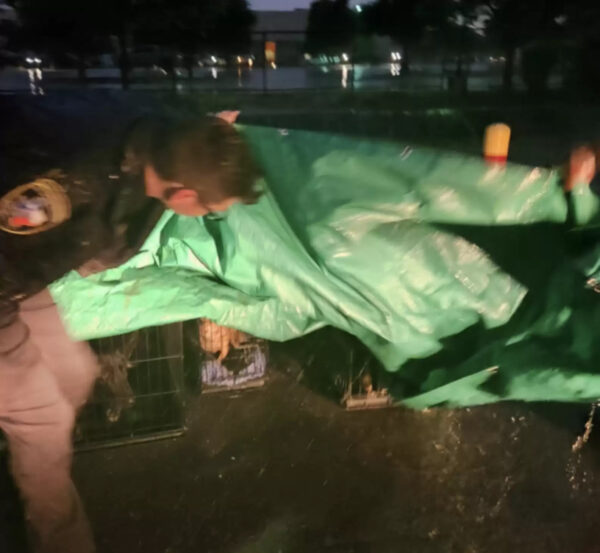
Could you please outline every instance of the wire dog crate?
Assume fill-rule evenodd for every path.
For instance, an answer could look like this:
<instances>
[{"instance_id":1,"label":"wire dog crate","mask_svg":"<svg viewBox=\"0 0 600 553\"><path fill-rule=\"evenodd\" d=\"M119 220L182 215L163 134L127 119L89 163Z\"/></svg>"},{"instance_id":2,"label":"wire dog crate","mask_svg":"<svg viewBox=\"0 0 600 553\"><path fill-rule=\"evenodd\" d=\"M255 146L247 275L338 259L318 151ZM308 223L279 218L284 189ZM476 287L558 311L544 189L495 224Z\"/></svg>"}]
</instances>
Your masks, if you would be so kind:
<instances>
[{"instance_id":1,"label":"wire dog crate","mask_svg":"<svg viewBox=\"0 0 600 553\"><path fill-rule=\"evenodd\" d=\"M90 343L98 357L101 368L101 374L92 396L79 416L75 432L76 448L81 450L121 445L177 436L185 431L184 398L184 368L182 323L144 329L130 334L96 340Z\"/></svg>"},{"instance_id":2,"label":"wire dog crate","mask_svg":"<svg viewBox=\"0 0 600 553\"><path fill-rule=\"evenodd\" d=\"M193 322L188 326L186 334L188 346L186 357L194 373L193 378L196 387L199 387L202 393L258 388L264 386L267 376L268 352L268 343L239 331L218 325L208 319L203 319Z\"/></svg>"},{"instance_id":3,"label":"wire dog crate","mask_svg":"<svg viewBox=\"0 0 600 553\"><path fill-rule=\"evenodd\" d=\"M268 353L266 342L254 339L253 340L234 349L225 360L220 361L210 354L205 355L199 369L203 393L256 388L263 386L265 382Z\"/></svg>"}]
</instances>

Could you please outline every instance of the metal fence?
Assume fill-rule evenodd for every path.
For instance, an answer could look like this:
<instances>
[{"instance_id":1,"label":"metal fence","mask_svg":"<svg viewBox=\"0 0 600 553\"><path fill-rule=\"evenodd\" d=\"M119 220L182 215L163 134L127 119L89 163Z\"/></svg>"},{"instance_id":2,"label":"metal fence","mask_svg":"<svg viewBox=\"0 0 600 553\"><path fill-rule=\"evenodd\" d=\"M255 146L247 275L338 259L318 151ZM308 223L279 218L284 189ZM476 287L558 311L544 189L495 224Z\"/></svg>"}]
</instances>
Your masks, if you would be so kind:
<instances>
[{"instance_id":1,"label":"metal fence","mask_svg":"<svg viewBox=\"0 0 600 553\"><path fill-rule=\"evenodd\" d=\"M193 58L193 63L184 63L185 57L163 52L158 49L138 53L133 49L131 56L130 86L135 89L152 90L170 89L181 90L188 89L207 92L230 91L263 92L309 90L396 90L414 92L447 90L453 87L456 60L440 45L415 51L411 55L410 73L406 68L401 49L389 41L378 40L376 46L364 47L365 41L377 39L367 38L352 40L344 46L324 48L325 52L308 54L307 34L302 31L281 30L254 32L249 50L237 56L220 56L218 52L209 52ZM6 68L0 72L0 92L29 91L34 94L42 94L50 90L63 90L81 87L75 68L39 67ZM500 57L482 53L473 57L464 66L465 86L474 91L500 89L503 63ZM121 76L114 57L108 54L91 61L87 71L86 87L110 89L121 88ZM556 87L561 77L557 76L552 80ZM516 78L516 87L521 87L522 83Z\"/></svg>"}]
</instances>

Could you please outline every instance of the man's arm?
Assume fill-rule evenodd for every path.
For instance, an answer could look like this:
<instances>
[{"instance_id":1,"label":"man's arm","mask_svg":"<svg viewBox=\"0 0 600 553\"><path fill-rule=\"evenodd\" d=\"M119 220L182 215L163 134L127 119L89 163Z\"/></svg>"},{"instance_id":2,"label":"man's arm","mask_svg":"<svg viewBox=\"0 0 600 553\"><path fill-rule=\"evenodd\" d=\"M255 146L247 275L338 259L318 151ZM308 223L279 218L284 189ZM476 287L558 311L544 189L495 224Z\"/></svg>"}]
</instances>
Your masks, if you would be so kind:
<instances>
[{"instance_id":1,"label":"man's arm","mask_svg":"<svg viewBox=\"0 0 600 553\"><path fill-rule=\"evenodd\" d=\"M9 355L18 349L27 339L28 332L26 327L19 317L18 305L16 301L8 297L4 292L0 292L0 356Z\"/></svg>"},{"instance_id":2,"label":"man's arm","mask_svg":"<svg viewBox=\"0 0 600 553\"><path fill-rule=\"evenodd\" d=\"M31 366L40 360L40 353L30 336L30 331L28 327L21 318L19 312L19 303L17 299L11 292L3 279L0 277L0 360L14 366Z\"/></svg>"}]
</instances>

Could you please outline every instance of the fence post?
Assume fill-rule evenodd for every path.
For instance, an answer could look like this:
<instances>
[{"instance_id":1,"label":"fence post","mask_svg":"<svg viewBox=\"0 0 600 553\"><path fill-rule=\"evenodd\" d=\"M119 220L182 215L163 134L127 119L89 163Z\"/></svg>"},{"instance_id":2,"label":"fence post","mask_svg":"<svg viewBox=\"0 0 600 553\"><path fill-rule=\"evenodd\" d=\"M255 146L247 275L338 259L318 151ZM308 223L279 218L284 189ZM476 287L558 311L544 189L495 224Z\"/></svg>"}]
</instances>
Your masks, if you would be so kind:
<instances>
[{"instance_id":1,"label":"fence post","mask_svg":"<svg viewBox=\"0 0 600 553\"><path fill-rule=\"evenodd\" d=\"M267 58L266 54L267 38L267 32L263 32L262 36L263 38L262 42L263 46L263 74L262 78L263 88L263 93L266 93L268 89L267 72Z\"/></svg>"},{"instance_id":2,"label":"fence post","mask_svg":"<svg viewBox=\"0 0 600 553\"><path fill-rule=\"evenodd\" d=\"M355 41L353 38L351 46L351 54L350 52L351 58L351 92L353 93L355 89Z\"/></svg>"}]
</instances>

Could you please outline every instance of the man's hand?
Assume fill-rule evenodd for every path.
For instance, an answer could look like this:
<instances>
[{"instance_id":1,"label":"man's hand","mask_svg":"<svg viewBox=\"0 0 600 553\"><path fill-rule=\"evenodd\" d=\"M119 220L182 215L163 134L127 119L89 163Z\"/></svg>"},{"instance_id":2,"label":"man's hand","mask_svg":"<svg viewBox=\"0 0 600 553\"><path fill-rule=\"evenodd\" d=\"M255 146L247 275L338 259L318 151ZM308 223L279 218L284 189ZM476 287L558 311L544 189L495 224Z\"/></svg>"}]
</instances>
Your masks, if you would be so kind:
<instances>
[{"instance_id":1,"label":"man's hand","mask_svg":"<svg viewBox=\"0 0 600 553\"><path fill-rule=\"evenodd\" d=\"M588 185L592 180L597 170L596 155L593 149L588 146L583 146L576 149L572 152L566 168L564 191L570 191L579 183L584 183Z\"/></svg>"},{"instance_id":2,"label":"man's hand","mask_svg":"<svg viewBox=\"0 0 600 553\"><path fill-rule=\"evenodd\" d=\"M223 111L216 114L216 117L220 118L230 124L234 124L236 121L240 113L240 111Z\"/></svg>"}]
</instances>

